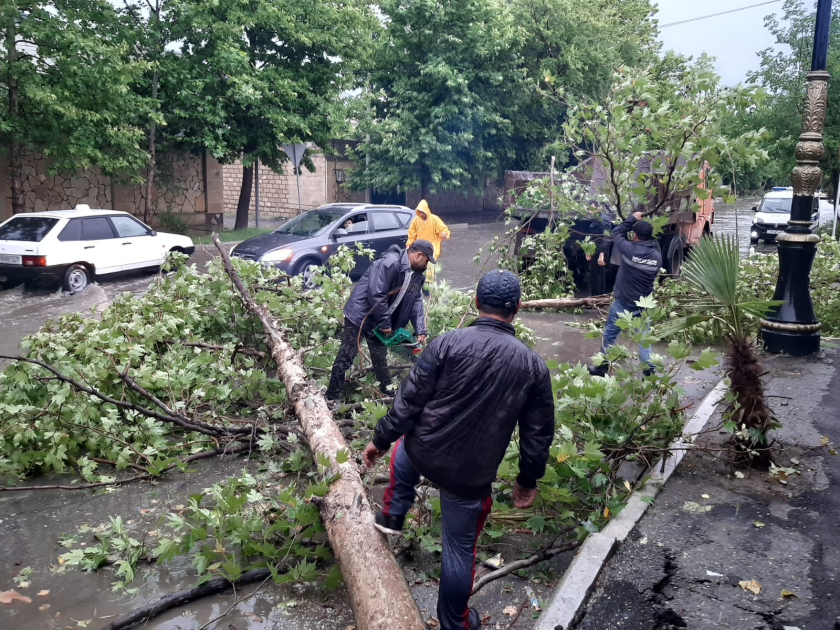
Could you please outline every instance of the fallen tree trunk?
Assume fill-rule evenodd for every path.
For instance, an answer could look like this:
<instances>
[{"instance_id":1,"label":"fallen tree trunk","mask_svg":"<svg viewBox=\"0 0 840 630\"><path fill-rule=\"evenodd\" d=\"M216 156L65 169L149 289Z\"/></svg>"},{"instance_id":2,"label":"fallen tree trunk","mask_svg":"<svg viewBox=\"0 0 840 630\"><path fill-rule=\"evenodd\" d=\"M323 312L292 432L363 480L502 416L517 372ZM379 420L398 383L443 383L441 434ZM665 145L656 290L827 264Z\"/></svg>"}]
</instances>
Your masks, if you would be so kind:
<instances>
[{"instance_id":1,"label":"fallen tree trunk","mask_svg":"<svg viewBox=\"0 0 840 630\"><path fill-rule=\"evenodd\" d=\"M586 298L567 298L547 299L527 301L522 302L521 306L521 310L559 309L586 308L609 306L612 300L612 295L605 295Z\"/></svg>"},{"instance_id":2,"label":"fallen tree trunk","mask_svg":"<svg viewBox=\"0 0 840 630\"><path fill-rule=\"evenodd\" d=\"M215 234L213 240L222 257L227 272L236 288L245 307L260 320L267 335L271 352L308 444L315 457L326 456L331 462L330 473L341 476L331 486L319 505L321 513L333 551L340 565L350 599L358 630L425 630L426 626L414 601L404 577L385 539L373 526L373 515L361 477L353 458L340 465L337 460L339 451L351 452L332 416L325 399L317 385L309 379L298 355L277 328L268 309L256 303L232 266L229 255Z\"/></svg>"}]
</instances>

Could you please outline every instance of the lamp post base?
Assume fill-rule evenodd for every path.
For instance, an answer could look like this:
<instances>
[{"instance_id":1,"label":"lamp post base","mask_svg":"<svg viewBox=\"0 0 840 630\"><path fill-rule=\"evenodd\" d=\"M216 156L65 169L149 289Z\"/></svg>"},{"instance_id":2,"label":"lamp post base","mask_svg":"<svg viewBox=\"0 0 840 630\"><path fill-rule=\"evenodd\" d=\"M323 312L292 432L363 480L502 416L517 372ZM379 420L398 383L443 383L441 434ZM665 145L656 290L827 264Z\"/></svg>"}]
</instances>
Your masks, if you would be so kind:
<instances>
[{"instance_id":1,"label":"lamp post base","mask_svg":"<svg viewBox=\"0 0 840 630\"><path fill-rule=\"evenodd\" d=\"M786 354L792 356L805 356L815 354L820 350L821 336L819 332L807 334L774 330L763 328L761 332L763 340L767 350L773 354Z\"/></svg>"}]
</instances>

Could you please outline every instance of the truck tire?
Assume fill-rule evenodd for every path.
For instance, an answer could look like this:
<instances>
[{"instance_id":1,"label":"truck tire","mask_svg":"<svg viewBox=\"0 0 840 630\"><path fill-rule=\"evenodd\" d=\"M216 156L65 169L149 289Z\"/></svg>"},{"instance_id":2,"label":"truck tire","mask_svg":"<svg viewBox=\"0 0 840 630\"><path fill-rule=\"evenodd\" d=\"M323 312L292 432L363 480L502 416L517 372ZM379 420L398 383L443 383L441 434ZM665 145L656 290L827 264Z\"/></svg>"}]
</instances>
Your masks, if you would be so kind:
<instances>
[{"instance_id":1,"label":"truck tire","mask_svg":"<svg viewBox=\"0 0 840 630\"><path fill-rule=\"evenodd\" d=\"M683 235L677 235L664 243L663 252L663 265L667 273L674 277L680 277L682 268L685 258L685 239Z\"/></svg>"}]
</instances>

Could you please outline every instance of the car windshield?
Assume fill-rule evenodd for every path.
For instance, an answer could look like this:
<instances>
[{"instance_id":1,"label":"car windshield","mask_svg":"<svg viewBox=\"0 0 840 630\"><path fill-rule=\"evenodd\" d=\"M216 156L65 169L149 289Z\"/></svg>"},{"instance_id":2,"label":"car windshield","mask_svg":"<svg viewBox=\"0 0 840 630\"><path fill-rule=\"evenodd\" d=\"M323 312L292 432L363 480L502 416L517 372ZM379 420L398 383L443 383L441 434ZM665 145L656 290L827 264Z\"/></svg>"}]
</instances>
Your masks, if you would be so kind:
<instances>
[{"instance_id":1,"label":"car windshield","mask_svg":"<svg viewBox=\"0 0 840 630\"><path fill-rule=\"evenodd\" d=\"M339 219L346 214L346 210L342 208L327 208L323 209L318 209L306 212L292 219L276 230L274 231L277 233L308 237L314 237L319 235Z\"/></svg>"},{"instance_id":2,"label":"car windshield","mask_svg":"<svg viewBox=\"0 0 840 630\"><path fill-rule=\"evenodd\" d=\"M14 217L6 223L0 226L0 240L34 242L40 242L50 231L57 223L59 219L44 217Z\"/></svg>"},{"instance_id":3,"label":"car windshield","mask_svg":"<svg viewBox=\"0 0 840 630\"><path fill-rule=\"evenodd\" d=\"M792 198L779 198L775 199L764 199L760 211L770 213L783 213L788 214L791 212Z\"/></svg>"}]
</instances>

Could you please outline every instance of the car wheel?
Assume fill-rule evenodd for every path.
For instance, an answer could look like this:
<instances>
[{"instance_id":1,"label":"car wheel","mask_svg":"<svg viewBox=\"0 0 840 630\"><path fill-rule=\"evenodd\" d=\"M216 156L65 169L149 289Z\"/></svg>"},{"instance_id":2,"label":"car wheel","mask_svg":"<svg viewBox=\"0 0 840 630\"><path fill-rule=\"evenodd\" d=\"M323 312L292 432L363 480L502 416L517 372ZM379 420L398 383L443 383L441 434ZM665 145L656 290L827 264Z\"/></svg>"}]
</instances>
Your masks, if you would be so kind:
<instances>
[{"instance_id":1,"label":"car wheel","mask_svg":"<svg viewBox=\"0 0 840 630\"><path fill-rule=\"evenodd\" d=\"M179 247L175 247L170 249L167 255L167 259L165 260L164 265L160 268L162 269L168 264L167 271L172 272L176 271L181 267L185 264L181 262L176 263L174 262L169 262L169 254L175 253L184 254L186 253Z\"/></svg>"},{"instance_id":2,"label":"car wheel","mask_svg":"<svg viewBox=\"0 0 840 630\"><path fill-rule=\"evenodd\" d=\"M302 275L304 288L310 290L315 288L314 278L316 270L320 267L320 263L314 259L304 259L297 264L293 275Z\"/></svg>"},{"instance_id":3,"label":"car wheel","mask_svg":"<svg viewBox=\"0 0 840 630\"><path fill-rule=\"evenodd\" d=\"M88 270L83 265L75 264L68 267L62 279L62 289L72 294L80 292L88 286L90 280L90 276Z\"/></svg>"}]
</instances>

